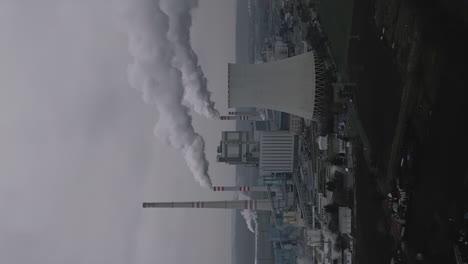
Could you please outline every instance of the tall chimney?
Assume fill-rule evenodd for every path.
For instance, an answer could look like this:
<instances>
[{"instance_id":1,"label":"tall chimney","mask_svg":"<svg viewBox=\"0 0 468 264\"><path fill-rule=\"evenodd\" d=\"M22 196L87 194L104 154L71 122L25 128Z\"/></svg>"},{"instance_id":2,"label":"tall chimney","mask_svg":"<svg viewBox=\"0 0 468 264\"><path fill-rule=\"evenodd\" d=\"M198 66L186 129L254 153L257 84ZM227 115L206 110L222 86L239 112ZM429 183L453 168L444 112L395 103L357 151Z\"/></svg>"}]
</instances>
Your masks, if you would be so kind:
<instances>
[{"instance_id":1,"label":"tall chimney","mask_svg":"<svg viewBox=\"0 0 468 264\"><path fill-rule=\"evenodd\" d=\"M254 192L280 192L282 187L278 186L214 186L212 191L235 191Z\"/></svg>"},{"instance_id":2,"label":"tall chimney","mask_svg":"<svg viewBox=\"0 0 468 264\"><path fill-rule=\"evenodd\" d=\"M262 119L258 116L239 115L234 115L236 116L220 116L220 120L250 120L257 121Z\"/></svg>"},{"instance_id":3,"label":"tall chimney","mask_svg":"<svg viewBox=\"0 0 468 264\"><path fill-rule=\"evenodd\" d=\"M235 115L235 116L239 115L252 116L258 116L259 114L258 112L254 111L234 111L232 112L228 112L229 115Z\"/></svg>"},{"instance_id":4,"label":"tall chimney","mask_svg":"<svg viewBox=\"0 0 468 264\"><path fill-rule=\"evenodd\" d=\"M272 200L242 200L220 201L204 201L182 202L143 202L143 208L208 208L231 209L247 209L263 211L271 211L273 207L272 206ZM279 205L285 202L279 201L279 200L274 203Z\"/></svg>"}]
</instances>

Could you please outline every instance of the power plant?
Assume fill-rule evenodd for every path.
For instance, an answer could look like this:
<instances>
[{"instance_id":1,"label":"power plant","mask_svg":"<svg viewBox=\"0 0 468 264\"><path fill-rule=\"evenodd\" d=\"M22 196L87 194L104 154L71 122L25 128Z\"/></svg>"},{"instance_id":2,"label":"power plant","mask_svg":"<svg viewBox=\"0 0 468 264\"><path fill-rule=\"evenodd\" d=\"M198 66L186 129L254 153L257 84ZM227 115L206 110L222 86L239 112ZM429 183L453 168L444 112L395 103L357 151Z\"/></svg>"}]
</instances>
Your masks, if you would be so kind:
<instances>
[{"instance_id":1,"label":"power plant","mask_svg":"<svg viewBox=\"0 0 468 264\"><path fill-rule=\"evenodd\" d=\"M331 246L339 233L342 240L352 245L354 239L351 234L352 210L346 206L340 206L339 213L331 218L325 208L334 202L329 190L344 182L340 177L337 173L346 173L345 167L351 167L353 163L349 147L350 143L345 141L344 123L340 122L329 136L319 138L317 126L326 115L327 99L325 95L325 87L332 87L324 84L324 65L312 51L301 55L280 61L257 65L229 64L228 107L248 107L256 110L240 111L232 111L226 116L220 116L220 120L250 123L249 129L238 131L223 131L217 151L217 161L231 165L250 167L257 172L258 185L234 186L213 186L212 192L249 192L252 199L213 201L145 202L141 205L146 209L180 208L252 210L256 215L256 262L264 264L295 264L298 252L310 251L315 263L333 263L339 259ZM348 264L351 259L352 246L350 246L341 255ZM326 160L343 159L342 167L333 166ZM330 222L336 222L337 228L334 230ZM323 159L313 159L319 156Z\"/></svg>"},{"instance_id":2,"label":"power plant","mask_svg":"<svg viewBox=\"0 0 468 264\"><path fill-rule=\"evenodd\" d=\"M343 85L332 84L329 77L336 72L330 59L324 61L324 54L303 47L303 53L287 58L289 45L276 43L273 47L278 48L276 57L285 59L255 64L228 64L228 107L236 109L218 118L224 121L233 121L242 125L243 129L222 132L216 159L221 163L250 168L256 175L245 175L236 177L253 177L247 181L253 185L235 186L213 186L212 192L247 192L252 199L214 201L146 202L141 205L146 209L180 208L252 210L256 220L255 235L256 251L255 262L259 264L297 264L299 254L308 253L312 263L353 263L353 201L352 192L354 181L352 143L348 141L347 114L343 107L348 99Z\"/></svg>"}]
</instances>

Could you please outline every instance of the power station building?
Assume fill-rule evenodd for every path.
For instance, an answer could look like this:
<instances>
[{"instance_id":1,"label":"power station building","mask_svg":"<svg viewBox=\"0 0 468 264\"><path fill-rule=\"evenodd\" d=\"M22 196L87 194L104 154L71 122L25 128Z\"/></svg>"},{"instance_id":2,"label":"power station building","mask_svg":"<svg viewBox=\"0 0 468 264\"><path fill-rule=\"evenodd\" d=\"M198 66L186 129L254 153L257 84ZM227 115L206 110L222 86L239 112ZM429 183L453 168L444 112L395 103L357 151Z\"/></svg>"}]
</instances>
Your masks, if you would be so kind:
<instances>
[{"instance_id":1,"label":"power station building","mask_svg":"<svg viewBox=\"0 0 468 264\"><path fill-rule=\"evenodd\" d=\"M259 141L255 139L253 131L222 131L222 138L220 144L217 149L218 156L217 157L217 161L227 163L233 165L241 164L246 165L251 164L256 166L259 162L259 154L260 146Z\"/></svg>"},{"instance_id":2,"label":"power station building","mask_svg":"<svg viewBox=\"0 0 468 264\"><path fill-rule=\"evenodd\" d=\"M223 131L222 138L217 150L218 154L217 161L235 165L248 165L259 166L259 176L266 176L278 173L292 173L294 170L295 161L297 150L297 137L287 131Z\"/></svg>"},{"instance_id":3,"label":"power station building","mask_svg":"<svg viewBox=\"0 0 468 264\"><path fill-rule=\"evenodd\" d=\"M323 62L312 51L300 55L277 61L261 64L228 64L228 108L252 107L270 109L292 114L310 120L320 120L326 109L325 79L324 74L325 70Z\"/></svg>"}]
</instances>

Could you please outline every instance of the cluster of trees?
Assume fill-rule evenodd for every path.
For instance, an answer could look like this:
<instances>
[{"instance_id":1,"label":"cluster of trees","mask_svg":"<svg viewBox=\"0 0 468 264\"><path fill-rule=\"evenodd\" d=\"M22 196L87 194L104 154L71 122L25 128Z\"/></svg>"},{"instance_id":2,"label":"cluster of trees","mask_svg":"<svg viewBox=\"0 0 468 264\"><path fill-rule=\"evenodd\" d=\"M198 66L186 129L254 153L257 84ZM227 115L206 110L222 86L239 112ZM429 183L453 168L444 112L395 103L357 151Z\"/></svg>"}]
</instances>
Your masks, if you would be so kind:
<instances>
[{"instance_id":1,"label":"cluster of trees","mask_svg":"<svg viewBox=\"0 0 468 264\"><path fill-rule=\"evenodd\" d=\"M345 250L343 249L349 248L350 245L348 240L344 237L342 235L338 235L338 236L335 242L334 247L335 250L338 251Z\"/></svg>"},{"instance_id":2,"label":"cluster of trees","mask_svg":"<svg viewBox=\"0 0 468 264\"><path fill-rule=\"evenodd\" d=\"M339 230L338 213L332 213L331 216L330 222L328 223L328 227L330 231L336 234Z\"/></svg>"},{"instance_id":3,"label":"cluster of trees","mask_svg":"<svg viewBox=\"0 0 468 264\"><path fill-rule=\"evenodd\" d=\"M339 205L338 204L334 202L334 203L326 205L327 206L324 206L326 212L329 213L333 214L338 212Z\"/></svg>"},{"instance_id":4,"label":"cluster of trees","mask_svg":"<svg viewBox=\"0 0 468 264\"><path fill-rule=\"evenodd\" d=\"M343 183L343 174L338 172L335 172L335 174L332 180L326 183L326 189L333 192L338 188L338 189L342 189L339 187L342 187Z\"/></svg>"}]
</instances>

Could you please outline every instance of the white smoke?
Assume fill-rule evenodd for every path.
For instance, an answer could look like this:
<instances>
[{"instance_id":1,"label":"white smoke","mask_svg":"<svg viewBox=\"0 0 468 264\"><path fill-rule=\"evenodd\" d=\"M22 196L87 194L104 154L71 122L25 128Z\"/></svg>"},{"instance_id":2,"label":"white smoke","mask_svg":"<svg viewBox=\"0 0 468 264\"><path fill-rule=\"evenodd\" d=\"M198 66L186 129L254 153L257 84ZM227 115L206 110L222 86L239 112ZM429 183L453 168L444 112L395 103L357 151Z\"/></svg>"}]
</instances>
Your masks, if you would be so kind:
<instances>
[{"instance_id":1,"label":"white smoke","mask_svg":"<svg viewBox=\"0 0 468 264\"><path fill-rule=\"evenodd\" d=\"M251 232L256 234L256 229L258 225L258 217L256 211L248 209L243 209L241 212L241 214L244 218L246 222L248 228ZM250 200L251 198L247 195L243 193L238 193L238 199L243 200Z\"/></svg>"},{"instance_id":2,"label":"white smoke","mask_svg":"<svg viewBox=\"0 0 468 264\"><path fill-rule=\"evenodd\" d=\"M208 90L207 85L207 81L201 67L198 63L198 57L191 47L190 38L190 29L192 25L192 16L191 11L198 6L198 0L161 0L161 8L169 17L169 27L168 38L174 46L175 55L173 63L182 73L184 88L185 86L184 102L197 113L213 119L218 117L219 113L214 107L214 103L211 99L211 94Z\"/></svg>"},{"instance_id":3,"label":"white smoke","mask_svg":"<svg viewBox=\"0 0 468 264\"><path fill-rule=\"evenodd\" d=\"M255 211L248 209L243 209L241 212L241 214L244 218L246 222L248 229L254 234L257 226L257 215Z\"/></svg>"},{"instance_id":4,"label":"white smoke","mask_svg":"<svg viewBox=\"0 0 468 264\"><path fill-rule=\"evenodd\" d=\"M211 187L211 181L208 175L208 162L205 155L205 143L202 137L194 130L188 108L183 104L185 92L181 70L174 66L175 50L174 44L167 38L170 30L170 17L161 9L159 0L133 0L128 3L126 13L128 25L129 51L134 60L128 67L128 79L131 86L142 92L145 102L155 105L159 115L155 128L155 134L175 148L181 150L188 166L197 181L204 187ZM180 32L189 34L188 30ZM176 2L182 1L172 0Z\"/></svg>"}]
</instances>

